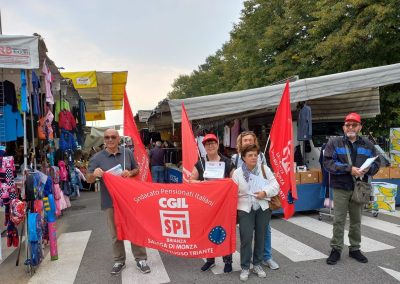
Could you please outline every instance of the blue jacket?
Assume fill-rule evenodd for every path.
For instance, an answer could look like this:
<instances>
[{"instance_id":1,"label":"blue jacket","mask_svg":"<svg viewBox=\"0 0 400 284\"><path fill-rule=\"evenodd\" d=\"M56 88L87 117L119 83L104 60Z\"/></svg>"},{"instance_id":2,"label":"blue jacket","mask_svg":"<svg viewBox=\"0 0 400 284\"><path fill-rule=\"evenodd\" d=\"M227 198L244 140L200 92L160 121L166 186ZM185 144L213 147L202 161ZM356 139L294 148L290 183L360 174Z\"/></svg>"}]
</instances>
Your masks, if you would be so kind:
<instances>
[{"instance_id":1,"label":"blue jacket","mask_svg":"<svg viewBox=\"0 0 400 284\"><path fill-rule=\"evenodd\" d=\"M351 167L348 161L345 144L347 144L350 151L350 155L352 159L352 165L360 168L367 158L375 157L377 154L374 145L368 140L362 137L358 136L356 142L351 143L345 135L341 137L333 137L329 139L325 149L323 163L326 170L331 173L331 186L338 189L353 190L354 188L354 181L351 175ZM373 163L363 179L367 181L369 176L373 176L378 172L380 165L379 159L376 159Z\"/></svg>"}]
</instances>

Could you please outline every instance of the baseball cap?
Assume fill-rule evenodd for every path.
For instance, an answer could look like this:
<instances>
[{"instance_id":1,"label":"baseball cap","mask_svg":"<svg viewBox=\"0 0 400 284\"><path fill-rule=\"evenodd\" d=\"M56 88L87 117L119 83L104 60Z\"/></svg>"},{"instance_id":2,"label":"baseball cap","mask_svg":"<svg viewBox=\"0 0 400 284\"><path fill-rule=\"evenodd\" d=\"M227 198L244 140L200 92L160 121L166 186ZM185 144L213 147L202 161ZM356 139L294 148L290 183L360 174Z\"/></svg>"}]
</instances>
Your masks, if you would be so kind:
<instances>
[{"instance_id":1,"label":"baseball cap","mask_svg":"<svg viewBox=\"0 0 400 284\"><path fill-rule=\"evenodd\" d=\"M204 146L206 142L209 141L214 141L218 142L218 141L217 137L213 134L209 133L211 134L206 134L203 139L202 143L203 143Z\"/></svg>"},{"instance_id":2,"label":"baseball cap","mask_svg":"<svg viewBox=\"0 0 400 284\"><path fill-rule=\"evenodd\" d=\"M352 113L348 114L345 118L345 122L350 121L354 121L360 123L361 123L361 116L359 114L355 113Z\"/></svg>"}]
</instances>

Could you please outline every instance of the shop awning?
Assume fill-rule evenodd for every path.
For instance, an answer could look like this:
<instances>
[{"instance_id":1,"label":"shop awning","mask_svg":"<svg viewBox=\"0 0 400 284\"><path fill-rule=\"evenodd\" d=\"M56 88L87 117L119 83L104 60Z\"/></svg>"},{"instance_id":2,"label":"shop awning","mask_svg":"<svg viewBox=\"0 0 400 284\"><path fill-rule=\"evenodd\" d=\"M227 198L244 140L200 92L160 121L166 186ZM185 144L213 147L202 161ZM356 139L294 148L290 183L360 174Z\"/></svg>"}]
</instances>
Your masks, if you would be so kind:
<instances>
[{"instance_id":1,"label":"shop awning","mask_svg":"<svg viewBox=\"0 0 400 284\"><path fill-rule=\"evenodd\" d=\"M124 91L126 86L128 71L109 72L89 71L83 72L62 72L62 77L71 79L75 88L84 100L85 100L87 111L95 113L102 112L109 110L115 110L122 109Z\"/></svg>"},{"instance_id":2,"label":"shop awning","mask_svg":"<svg viewBox=\"0 0 400 284\"><path fill-rule=\"evenodd\" d=\"M305 101L312 105L313 113L313 119L342 119L344 114L349 111L357 111L365 118L370 118L375 116L380 113L379 100L379 87L394 84L400 82L400 63L384 66L357 70L317 77L298 80L290 84L291 100L293 109L296 102ZM169 100L169 104L173 122L181 122L181 103L183 101L190 120L195 120L207 118L224 116L252 111L265 109L266 112L273 112L280 101L282 93L284 88L284 84L278 84L259 88L185 99L184 100Z\"/></svg>"}]
</instances>

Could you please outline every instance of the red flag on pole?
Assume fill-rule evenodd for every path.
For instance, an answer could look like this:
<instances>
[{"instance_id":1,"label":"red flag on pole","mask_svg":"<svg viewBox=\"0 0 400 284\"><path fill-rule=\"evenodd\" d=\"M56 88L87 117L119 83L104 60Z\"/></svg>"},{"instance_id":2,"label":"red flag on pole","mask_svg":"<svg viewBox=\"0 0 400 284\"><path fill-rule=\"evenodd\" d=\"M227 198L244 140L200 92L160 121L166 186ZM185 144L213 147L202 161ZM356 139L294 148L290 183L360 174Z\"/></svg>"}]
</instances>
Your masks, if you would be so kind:
<instances>
[{"instance_id":1,"label":"red flag on pole","mask_svg":"<svg viewBox=\"0 0 400 284\"><path fill-rule=\"evenodd\" d=\"M269 152L271 165L274 171L277 180L280 185L280 190L279 194L282 204L285 219L289 218L294 214L295 210L293 199L297 199L297 195L294 170L293 132L292 125L292 119L290 103L289 81L287 81L281 100L276 112L270 134L270 147Z\"/></svg>"},{"instance_id":2,"label":"red flag on pole","mask_svg":"<svg viewBox=\"0 0 400 284\"><path fill-rule=\"evenodd\" d=\"M192 128L187 115L185 107L182 101L181 131L182 135L182 148L183 182L188 182L194 166L198 160L198 147L195 139L193 133Z\"/></svg>"},{"instance_id":3,"label":"red flag on pole","mask_svg":"<svg viewBox=\"0 0 400 284\"><path fill-rule=\"evenodd\" d=\"M151 182L152 180L149 169L149 158L140 137L132 112L127 95L126 90L124 92L124 126L123 130L124 136L130 136L134 145L134 156L140 170L138 175L134 178L139 181L144 181Z\"/></svg>"}]
</instances>

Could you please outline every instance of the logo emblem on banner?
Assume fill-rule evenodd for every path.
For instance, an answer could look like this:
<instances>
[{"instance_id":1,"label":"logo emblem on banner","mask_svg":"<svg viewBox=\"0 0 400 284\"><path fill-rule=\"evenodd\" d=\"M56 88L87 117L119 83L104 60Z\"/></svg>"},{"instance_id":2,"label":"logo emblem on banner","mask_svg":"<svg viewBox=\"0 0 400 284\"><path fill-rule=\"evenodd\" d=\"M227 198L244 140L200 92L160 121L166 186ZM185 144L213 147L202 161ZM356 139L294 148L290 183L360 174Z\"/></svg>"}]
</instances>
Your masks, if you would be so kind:
<instances>
[{"instance_id":1,"label":"logo emblem on banner","mask_svg":"<svg viewBox=\"0 0 400 284\"><path fill-rule=\"evenodd\" d=\"M181 211L183 210L176 211L164 210L160 210L160 218L162 231L162 235L168 237L186 238L190 238L190 232L189 211ZM160 198L159 203L160 207L165 208L173 208L171 209L180 208L188 208L185 198Z\"/></svg>"}]
</instances>

